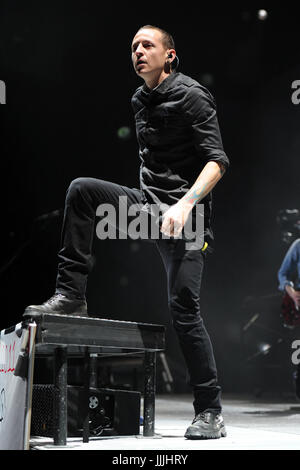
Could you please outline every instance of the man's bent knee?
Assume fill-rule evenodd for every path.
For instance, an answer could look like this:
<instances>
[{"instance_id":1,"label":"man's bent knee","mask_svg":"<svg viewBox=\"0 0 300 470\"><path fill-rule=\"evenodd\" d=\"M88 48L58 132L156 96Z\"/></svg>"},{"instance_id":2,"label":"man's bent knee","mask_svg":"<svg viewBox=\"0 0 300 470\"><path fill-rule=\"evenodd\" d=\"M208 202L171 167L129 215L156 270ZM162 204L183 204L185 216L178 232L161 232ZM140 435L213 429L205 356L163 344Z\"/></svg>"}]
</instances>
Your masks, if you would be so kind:
<instances>
[{"instance_id":1,"label":"man's bent knee","mask_svg":"<svg viewBox=\"0 0 300 470\"><path fill-rule=\"evenodd\" d=\"M68 189L68 194L71 194L83 191L84 189L88 187L92 178L84 177L78 177L71 182Z\"/></svg>"},{"instance_id":2,"label":"man's bent knee","mask_svg":"<svg viewBox=\"0 0 300 470\"><path fill-rule=\"evenodd\" d=\"M185 334L197 327L202 327L203 323L203 320L200 314L200 310L189 310L185 311L183 310L179 311L172 310L172 321L174 329L179 333Z\"/></svg>"}]
</instances>

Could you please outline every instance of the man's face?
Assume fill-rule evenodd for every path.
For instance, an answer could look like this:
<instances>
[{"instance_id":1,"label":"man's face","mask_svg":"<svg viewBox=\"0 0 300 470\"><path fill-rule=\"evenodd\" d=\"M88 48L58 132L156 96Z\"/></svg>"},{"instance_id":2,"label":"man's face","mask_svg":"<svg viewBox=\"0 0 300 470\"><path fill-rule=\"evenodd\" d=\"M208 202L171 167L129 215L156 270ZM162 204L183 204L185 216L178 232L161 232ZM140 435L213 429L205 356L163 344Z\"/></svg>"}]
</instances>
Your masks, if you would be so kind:
<instances>
[{"instance_id":1,"label":"man's face","mask_svg":"<svg viewBox=\"0 0 300 470\"><path fill-rule=\"evenodd\" d=\"M159 30L153 29L142 29L137 33L132 42L132 60L134 68L137 74L143 78L147 77L151 74L161 72L164 68L168 55L168 51L165 47L162 41L163 36Z\"/></svg>"}]
</instances>

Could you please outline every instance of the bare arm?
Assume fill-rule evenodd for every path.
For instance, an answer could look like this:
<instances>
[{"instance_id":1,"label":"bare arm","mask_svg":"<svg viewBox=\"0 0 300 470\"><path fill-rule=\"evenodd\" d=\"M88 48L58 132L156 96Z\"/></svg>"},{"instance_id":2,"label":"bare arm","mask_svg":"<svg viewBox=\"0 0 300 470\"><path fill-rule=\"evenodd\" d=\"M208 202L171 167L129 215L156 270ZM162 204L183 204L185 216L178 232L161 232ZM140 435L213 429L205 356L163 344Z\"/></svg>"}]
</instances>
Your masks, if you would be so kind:
<instances>
[{"instance_id":1,"label":"bare arm","mask_svg":"<svg viewBox=\"0 0 300 470\"><path fill-rule=\"evenodd\" d=\"M223 164L213 161L209 161L205 166L198 177L194 184L191 188L184 196L179 202L180 203L188 204L192 207L199 202L214 188L217 183L222 177L225 171Z\"/></svg>"}]
</instances>

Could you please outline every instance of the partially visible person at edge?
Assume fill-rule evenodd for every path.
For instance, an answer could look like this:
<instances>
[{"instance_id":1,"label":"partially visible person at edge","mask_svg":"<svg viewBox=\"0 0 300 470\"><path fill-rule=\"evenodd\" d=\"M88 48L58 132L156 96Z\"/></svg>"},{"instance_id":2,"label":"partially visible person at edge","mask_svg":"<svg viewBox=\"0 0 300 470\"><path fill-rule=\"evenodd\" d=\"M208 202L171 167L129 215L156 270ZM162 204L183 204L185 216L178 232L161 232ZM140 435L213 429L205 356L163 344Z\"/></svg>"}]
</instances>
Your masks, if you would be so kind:
<instances>
[{"instance_id":1,"label":"partially visible person at edge","mask_svg":"<svg viewBox=\"0 0 300 470\"><path fill-rule=\"evenodd\" d=\"M297 238L291 245L287 251L278 272L279 290L284 293L285 293L291 298L296 310L299 310L300 315L300 238ZM295 372L295 379L296 395L300 400L300 363Z\"/></svg>"}]
</instances>

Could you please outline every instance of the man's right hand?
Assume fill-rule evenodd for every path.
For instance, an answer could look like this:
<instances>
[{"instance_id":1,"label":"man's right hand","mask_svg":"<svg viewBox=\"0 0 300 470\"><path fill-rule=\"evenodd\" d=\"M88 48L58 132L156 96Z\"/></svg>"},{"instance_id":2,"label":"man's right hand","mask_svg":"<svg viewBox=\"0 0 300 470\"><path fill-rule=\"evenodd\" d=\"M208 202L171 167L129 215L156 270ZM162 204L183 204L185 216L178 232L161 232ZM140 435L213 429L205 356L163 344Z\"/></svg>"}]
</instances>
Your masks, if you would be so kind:
<instances>
[{"instance_id":1,"label":"man's right hand","mask_svg":"<svg viewBox=\"0 0 300 470\"><path fill-rule=\"evenodd\" d=\"M293 300L295 304L296 308L300 308L300 291L297 291L292 287L286 284L285 289L288 294Z\"/></svg>"}]
</instances>

